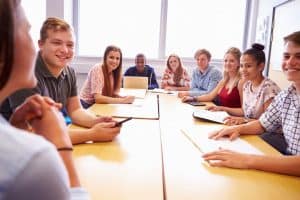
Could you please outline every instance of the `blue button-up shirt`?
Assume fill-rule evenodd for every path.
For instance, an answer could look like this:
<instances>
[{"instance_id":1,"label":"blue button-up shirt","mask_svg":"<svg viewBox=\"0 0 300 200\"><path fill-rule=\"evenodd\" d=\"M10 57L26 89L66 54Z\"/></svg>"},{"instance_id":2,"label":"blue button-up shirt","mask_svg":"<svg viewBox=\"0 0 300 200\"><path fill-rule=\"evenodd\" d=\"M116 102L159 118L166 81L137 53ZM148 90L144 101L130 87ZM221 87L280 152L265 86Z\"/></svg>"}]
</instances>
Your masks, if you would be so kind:
<instances>
[{"instance_id":1,"label":"blue button-up shirt","mask_svg":"<svg viewBox=\"0 0 300 200\"><path fill-rule=\"evenodd\" d=\"M194 69L192 76L192 81L191 85L190 94L192 96L197 96L202 95L208 93L214 89L222 78L222 74L216 67L212 66L208 66L208 67L204 73L200 72L200 71L198 68Z\"/></svg>"}]
</instances>

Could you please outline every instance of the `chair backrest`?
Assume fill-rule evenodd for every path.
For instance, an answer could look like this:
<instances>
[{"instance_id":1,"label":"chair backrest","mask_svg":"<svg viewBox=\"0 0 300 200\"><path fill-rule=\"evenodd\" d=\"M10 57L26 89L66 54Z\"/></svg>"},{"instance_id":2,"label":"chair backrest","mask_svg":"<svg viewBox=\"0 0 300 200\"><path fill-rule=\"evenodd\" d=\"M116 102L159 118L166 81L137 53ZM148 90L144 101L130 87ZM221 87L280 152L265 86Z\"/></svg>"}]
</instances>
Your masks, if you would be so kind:
<instances>
[{"instance_id":1,"label":"chair backrest","mask_svg":"<svg viewBox=\"0 0 300 200\"><path fill-rule=\"evenodd\" d=\"M123 79L123 88L127 88L144 89L148 89L148 77L134 76L124 76Z\"/></svg>"}]
</instances>

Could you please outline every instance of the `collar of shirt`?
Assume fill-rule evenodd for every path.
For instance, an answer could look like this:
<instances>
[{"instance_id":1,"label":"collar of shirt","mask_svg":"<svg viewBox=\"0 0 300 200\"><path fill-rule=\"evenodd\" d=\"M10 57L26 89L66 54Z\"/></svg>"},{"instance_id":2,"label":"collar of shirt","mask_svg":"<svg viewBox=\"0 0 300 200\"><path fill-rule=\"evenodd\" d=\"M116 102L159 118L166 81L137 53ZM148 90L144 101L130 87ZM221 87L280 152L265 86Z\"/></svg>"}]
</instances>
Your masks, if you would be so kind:
<instances>
[{"instance_id":1,"label":"collar of shirt","mask_svg":"<svg viewBox=\"0 0 300 200\"><path fill-rule=\"evenodd\" d=\"M209 73L210 69L211 71L212 66L209 65L206 70L202 73L197 66L196 70L197 72L197 73L202 76L207 75L205 74Z\"/></svg>"},{"instance_id":2,"label":"collar of shirt","mask_svg":"<svg viewBox=\"0 0 300 200\"><path fill-rule=\"evenodd\" d=\"M297 108L300 108L300 98L298 94L297 93L295 86L293 84L289 86L288 89L289 94L290 92L292 102L290 103L295 104L293 105Z\"/></svg>"},{"instance_id":3,"label":"collar of shirt","mask_svg":"<svg viewBox=\"0 0 300 200\"><path fill-rule=\"evenodd\" d=\"M142 75L147 76L148 72L149 68L150 69L148 65L145 65L144 68L143 72L139 72L136 67L135 65L135 74L138 75L142 76L144 76Z\"/></svg>"}]
</instances>

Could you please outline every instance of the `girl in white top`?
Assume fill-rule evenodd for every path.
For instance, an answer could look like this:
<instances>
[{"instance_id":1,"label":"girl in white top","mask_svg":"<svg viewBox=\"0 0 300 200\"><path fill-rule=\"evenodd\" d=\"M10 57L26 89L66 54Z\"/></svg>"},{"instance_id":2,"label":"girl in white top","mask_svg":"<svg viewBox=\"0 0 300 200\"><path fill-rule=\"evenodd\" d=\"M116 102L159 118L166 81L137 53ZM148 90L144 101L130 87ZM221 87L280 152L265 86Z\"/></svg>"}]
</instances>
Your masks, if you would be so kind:
<instances>
[{"instance_id":1,"label":"girl in white top","mask_svg":"<svg viewBox=\"0 0 300 200\"><path fill-rule=\"evenodd\" d=\"M219 110L228 112L228 114L233 115L225 119L225 124L230 125L242 124L255 119L258 119L263 112L264 112L272 101L275 96L280 92L280 89L275 82L263 76L263 72L265 64L265 55L263 51L264 46L260 44L253 44L251 48L246 50L243 54L241 58L241 62L240 69L241 75L245 82L243 89L243 99L242 108L232 108L220 106L211 106L207 109L215 111Z\"/></svg>"}]
</instances>

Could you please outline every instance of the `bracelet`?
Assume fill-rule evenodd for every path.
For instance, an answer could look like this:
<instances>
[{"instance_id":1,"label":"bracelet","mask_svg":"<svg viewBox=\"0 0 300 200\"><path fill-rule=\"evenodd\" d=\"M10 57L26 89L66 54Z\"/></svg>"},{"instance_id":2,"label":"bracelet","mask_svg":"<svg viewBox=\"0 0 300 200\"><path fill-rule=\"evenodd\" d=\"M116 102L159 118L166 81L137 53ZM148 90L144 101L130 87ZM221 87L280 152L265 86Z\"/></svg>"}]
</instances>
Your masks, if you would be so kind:
<instances>
[{"instance_id":1,"label":"bracelet","mask_svg":"<svg viewBox=\"0 0 300 200\"><path fill-rule=\"evenodd\" d=\"M197 97L195 95L192 100L192 101L196 102L197 101Z\"/></svg>"},{"instance_id":2,"label":"bracelet","mask_svg":"<svg viewBox=\"0 0 300 200\"><path fill-rule=\"evenodd\" d=\"M56 149L59 151L73 151L73 148L71 147L61 147Z\"/></svg>"}]
</instances>

